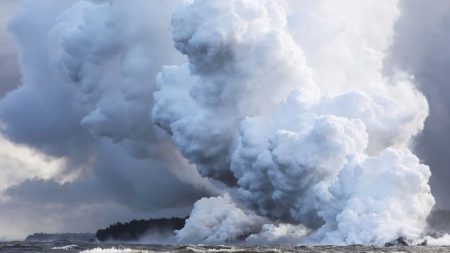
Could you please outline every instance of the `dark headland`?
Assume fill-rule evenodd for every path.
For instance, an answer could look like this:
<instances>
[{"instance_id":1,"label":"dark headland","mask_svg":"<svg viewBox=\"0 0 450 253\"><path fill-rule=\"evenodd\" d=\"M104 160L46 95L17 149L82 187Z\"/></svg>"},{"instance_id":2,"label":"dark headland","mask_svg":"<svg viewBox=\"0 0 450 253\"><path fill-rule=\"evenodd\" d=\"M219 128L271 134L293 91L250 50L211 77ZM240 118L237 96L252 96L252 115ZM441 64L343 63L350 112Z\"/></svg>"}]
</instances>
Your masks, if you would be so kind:
<instances>
[{"instance_id":1,"label":"dark headland","mask_svg":"<svg viewBox=\"0 0 450 253\"><path fill-rule=\"evenodd\" d=\"M186 218L159 218L161 219L138 220L133 220L129 222L123 223L117 222L104 229L101 229L96 232L96 236L97 240L102 241L109 241L107 240L116 241L136 241L142 238L146 234L150 232L158 234L166 234L175 235L175 230L179 230L184 227Z\"/></svg>"}]
</instances>

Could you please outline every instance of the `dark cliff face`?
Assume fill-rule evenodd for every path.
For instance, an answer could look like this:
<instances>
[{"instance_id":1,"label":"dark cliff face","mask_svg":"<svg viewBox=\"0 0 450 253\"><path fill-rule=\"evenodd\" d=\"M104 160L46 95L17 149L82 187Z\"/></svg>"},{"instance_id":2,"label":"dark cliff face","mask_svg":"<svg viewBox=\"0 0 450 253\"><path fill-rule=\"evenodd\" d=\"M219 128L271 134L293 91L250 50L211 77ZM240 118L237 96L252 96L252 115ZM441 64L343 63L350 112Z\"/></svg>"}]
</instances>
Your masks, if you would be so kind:
<instances>
[{"instance_id":1,"label":"dark cliff face","mask_svg":"<svg viewBox=\"0 0 450 253\"><path fill-rule=\"evenodd\" d=\"M135 220L125 223L121 223L119 222L111 225L105 229L101 229L96 232L96 238L100 241L105 241L109 240L114 241L137 241L148 232L164 234L174 234L174 231L182 229L184 227L186 218L163 218L161 219L139 220Z\"/></svg>"}]
</instances>

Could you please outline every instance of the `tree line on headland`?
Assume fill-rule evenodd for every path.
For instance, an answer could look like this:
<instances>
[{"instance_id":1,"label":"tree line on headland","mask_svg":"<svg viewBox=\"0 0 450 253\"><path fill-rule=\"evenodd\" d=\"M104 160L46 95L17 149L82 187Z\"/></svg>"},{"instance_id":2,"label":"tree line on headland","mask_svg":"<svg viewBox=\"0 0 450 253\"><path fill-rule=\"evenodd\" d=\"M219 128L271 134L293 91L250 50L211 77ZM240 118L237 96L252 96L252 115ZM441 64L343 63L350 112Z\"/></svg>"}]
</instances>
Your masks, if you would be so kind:
<instances>
[{"instance_id":1,"label":"tree line on headland","mask_svg":"<svg viewBox=\"0 0 450 253\"><path fill-rule=\"evenodd\" d=\"M148 232L150 231L162 234L167 233L174 233L175 230L179 230L184 227L186 218L160 218L162 219L137 220L133 220L129 222L123 223L117 222L104 229L101 229L96 232L96 239L100 241L105 241L109 240L114 241L137 241Z\"/></svg>"}]
</instances>

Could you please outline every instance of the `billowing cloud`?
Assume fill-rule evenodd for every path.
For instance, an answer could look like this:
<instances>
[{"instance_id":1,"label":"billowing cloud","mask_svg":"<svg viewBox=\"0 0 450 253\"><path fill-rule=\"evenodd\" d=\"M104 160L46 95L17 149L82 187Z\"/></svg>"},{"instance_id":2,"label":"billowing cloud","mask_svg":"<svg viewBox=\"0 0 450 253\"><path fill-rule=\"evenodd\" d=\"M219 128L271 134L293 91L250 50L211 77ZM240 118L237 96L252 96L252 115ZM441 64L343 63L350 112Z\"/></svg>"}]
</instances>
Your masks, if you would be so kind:
<instances>
[{"instance_id":1,"label":"billowing cloud","mask_svg":"<svg viewBox=\"0 0 450 253\"><path fill-rule=\"evenodd\" d=\"M438 12L425 16L426 21L417 26L416 16L425 9L420 1L380 0L306 1L242 0L193 1L123 0L30 0L22 3L9 23L8 30L17 46L21 78L17 87L17 73L0 78L7 83L0 95L14 88L0 100L0 165L5 172L0 177L0 222L7 225L0 233L0 239L16 239L45 227L47 232L90 231L119 220L188 214L194 208L185 228L177 232L177 240L184 243L283 243L380 244L400 236L416 238L424 232L426 218L435 202L429 187L430 169L412 152L416 151L438 171L431 179L441 205L445 206L445 185L446 143L447 103L444 98L446 88L447 46L444 42L448 13L437 0L426 7ZM10 68L1 73L15 73ZM425 30L431 36L421 36ZM0 59L12 58L14 53ZM430 109L431 116L425 124Z\"/></svg>"},{"instance_id":2,"label":"billowing cloud","mask_svg":"<svg viewBox=\"0 0 450 253\"><path fill-rule=\"evenodd\" d=\"M448 196L450 189L448 182L450 175L449 165L450 161L450 138L448 134L450 127L450 105L447 95L450 91L450 78L448 70L450 66L450 45L446 42L450 40L448 32L450 25L450 2L435 0L424 2L415 0L411 1L404 0L401 5L402 16L395 26L394 44L390 50L390 56L387 63L393 67L405 69L414 74L415 80L419 88L428 99L430 106L430 115L427 120L424 131L418 138L415 144L415 149L420 157L431 167L432 173L430 181L437 203L437 207L450 209L450 202Z\"/></svg>"},{"instance_id":3,"label":"billowing cloud","mask_svg":"<svg viewBox=\"0 0 450 253\"><path fill-rule=\"evenodd\" d=\"M0 101L1 128L7 143L16 143L49 160L49 168L35 173L28 172L30 167L40 166L38 162L26 163L27 157L21 156L14 160L3 159L2 167L11 173L2 174L2 180L9 182L2 188L5 199L1 204L4 211L0 215L1 222L12 219L9 210L20 209L13 216L23 224L10 233L6 226L1 233L4 237L15 239L42 228L50 231L87 230L92 231L124 217L132 220L138 213L140 217L187 215L194 201L210 194L214 189L207 180L201 178L192 166L184 160L162 130L153 125L151 114L154 77L164 63L178 63L184 59L173 49L170 34L170 16L176 5L176 1L136 1L131 5L124 1L65 1L27 1L22 4L10 22L9 29L18 48L21 73L21 84ZM74 227L70 221L76 212L61 212L72 208L84 210L85 215L81 222L90 225ZM96 217L99 212L109 213L102 221ZM53 171L52 167L57 172L44 174L46 170ZM36 209L36 214L30 215L31 209ZM57 222L51 217L59 217Z\"/></svg>"},{"instance_id":4,"label":"billowing cloud","mask_svg":"<svg viewBox=\"0 0 450 253\"><path fill-rule=\"evenodd\" d=\"M426 225L425 221L434 203L428 183L431 172L408 148L412 138L422 130L428 113L428 103L406 74L399 71L387 76L382 73L386 51L391 44L395 22L400 14L397 1L348 1L364 15L350 16L354 12L348 8L338 8L342 3L322 1L294 2L296 10L309 10L312 14L290 13L274 1L233 0L215 1L198 0L185 5L173 15L173 36L176 48L188 57L189 64L167 67L159 74L153 114L155 122L168 132L183 155L197 166L202 175L220 181L229 186L231 200L241 203L241 208L268 220L274 230L277 224L305 225L316 230L303 238L303 242L339 244L380 244L401 236L416 238L420 236ZM235 216L225 216L217 212L221 225L206 226L206 233L223 242L236 239L239 230L248 237L249 232L242 229L242 215L237 215L235 223L228 220ZM178 235L182 238L192 230L200 230L193 216ZM204 199L194 206L193 214L202 213L211 208ZM199 232L197 240L209 242L209 238ZM257 228L249 234L258 234Z\"/></svg>"}]
</instances>

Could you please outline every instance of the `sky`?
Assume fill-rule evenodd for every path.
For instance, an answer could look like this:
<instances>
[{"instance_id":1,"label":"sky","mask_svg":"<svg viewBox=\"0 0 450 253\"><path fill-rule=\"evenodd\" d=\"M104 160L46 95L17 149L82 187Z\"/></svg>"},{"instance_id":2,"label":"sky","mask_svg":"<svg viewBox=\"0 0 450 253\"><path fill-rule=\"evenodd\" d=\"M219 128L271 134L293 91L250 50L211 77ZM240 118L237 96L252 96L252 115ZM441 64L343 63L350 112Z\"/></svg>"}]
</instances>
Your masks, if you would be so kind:
<instances>
[{"instance_id":1,"label":"sky","mask_svg":"<svg viewBox=\"0 0 450 253\"><path fill-rule=\"evenodd\" d=\"M196 25L189 17L204 18L203 13L188 9L179 11L173 20L179 1L118 1L110 5L101 1L38 1L0 0L0 227L0 240L20 239L33 232L66 232L90 232L117 221L155 217L188 216L196 200L219 195L238 184L242 191L249 190L234 177L243 174L247 179L256 176L245 171L245 142L252 143L252 134L245 130L245 126L253 127L262 139L265 133L256 122L244 122L239 130L234 124L249 115L260 114L262 118L277 113L272 106L285 98L290 90L290 79L308 83L308 66L303 77L277 75L296 68L270 54L260 53L256 58L243 46L229 43L242 63L228 62L227 50L216 55L214 49L206 62L201 48L215 45L202 34L221 37L214 32ZM398 69L407 73L413 84L427 98L429 113L422 131L416 129L407 127L397 130L400 145L407 145L431 171L430 184L437 208L450 209L450 168L450 102L447 97L449 91L450 48L448 31L450 27L450 2L443 0L403 0L398 3L399 16L387 6L379 8L381 18L355 27L364 39L374 39L373 47L386 56L379 63L385 76L395 76ZM314 18L302 20L304 13L327 16L327 10L308 1L298 5L291 1L283 1L295 10L286 14L291 31L278 36L291 36L287 48L303 45L304 55L292 60L302 66L304 56L315 73L319 85L340 76L332 71L334 62L322 63L324 58L338 61L354 55L330 55L314 48L337 46L345 52L347 40L338 38L328 45L327 33L309 31L308 25L317 25ZM295 216L268 211L253 200L253 196L246 195L240 200L247 201L257 215L289 222L315 221L315 210L302 210ZM246 90L238 86L218 91L215 85L228 78L242 84L274 81L288 85L264 91ZM170 89L170 82L192 83L192 91L187 92L202 106L198 108L178 90L182 86ZM373 136L380 137L380 145L376 140L368 139L370 152L376 153L390 132L375 129ZM196 45L184 44L191 27L198 29ZM261 77L244 65L274 71L274 75ZM276 42L268 40L258 50L280 50ZM368 76L353 75L355 83L379 77L368 70ZM272 13L269 17L277 30L285 24ZM233 209L235 204L226 194L213 201L223 201ZM209 25L223 25L225 30L235 28L219 18ZM200 210L192 213L194 223L202 206L211 207L206 201L196 204ZM387 35L377 29L392 24L393 31ZM198 87L196 77L211 85L206 88ZM260 97L269 94L275 97L273 101L265 103ZM235 33L250 41L262 34L255 32L254 37ZM267 189L262 189L255 198L265 199ZM214 98L218 93L228 104L224 106ZM410 107L424 108L420 99ZM247 219L259 225L260 220L250 215ZM226 73L215 73L217 66L227 69ZM234 131L241 131L241 137L234 142ZM263 23L249 23L256 31ZM248 82L241 78L246 75L256 78ZM351 16L350 23L365 18ZM324 18L323 25L335 21ZM211 118L209 111L221 116ZM358 43L359 37L355 37L350 43ZM330 93L340 93L337 86ZM247 91L250 99L241 98ZM183 65L187 61L191 64L190 69ZM187 228L185 235L196 230ZM199 117L191 116L193 111L198 112ZM198 6L214 10L214 6ZM279 68L273 70L273 60ZM331 110L325 104L321 110ZM363 4L360 11L368 11ZM290 119L279 124L290 124ZM283 148L281 136L278 145Z\"/></svg>"},{"instance_id":2,"label":"sky","mask_svg":"<svg viewBox=\"0 0 450 253\"><path fill-rule=\"evenodd\" d=\"M9 91L13 89L19 82L20 77L18 65L17 60L17 50L12 39L8 36L7 29L8 20L10 19L14 12L18 4L18 1L5 0L1 2L1 22L0 20L1 28L0 38L1 48L1 76L2 84L0 89L0 93L2 97Z\"/></svg>"}]
</instances>

